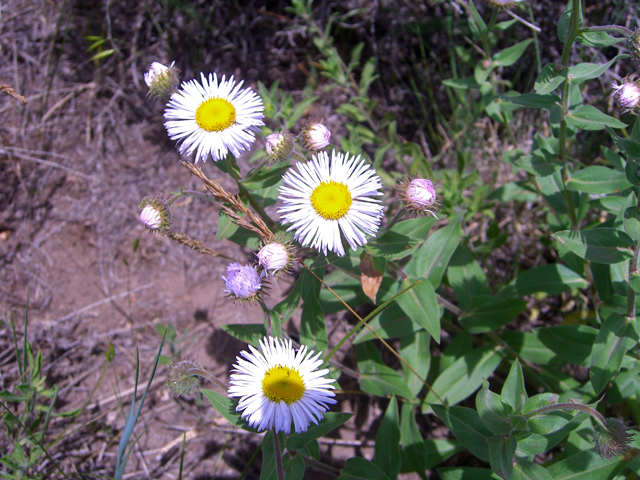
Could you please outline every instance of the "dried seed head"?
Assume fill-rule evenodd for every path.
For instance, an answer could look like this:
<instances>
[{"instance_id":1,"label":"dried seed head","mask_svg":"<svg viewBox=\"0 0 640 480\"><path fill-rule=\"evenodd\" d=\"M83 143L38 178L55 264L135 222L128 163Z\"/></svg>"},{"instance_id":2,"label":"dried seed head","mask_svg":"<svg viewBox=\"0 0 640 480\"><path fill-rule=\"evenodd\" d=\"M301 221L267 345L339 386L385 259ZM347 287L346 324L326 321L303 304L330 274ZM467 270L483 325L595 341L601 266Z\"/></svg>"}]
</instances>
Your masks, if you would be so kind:
<instances>
[{"instance_id":1,"label":"dried seed head","mask_svg":"<svg viewBox=\"0 0 640 480\"><path fill-rule=\"evenodd\" d=\"M169 372L166 383L167 387L176 395L179 396L188 395L194 392L200 385L200 380L199 375L190 371L203 369L199 362L194 362L188 359L185 360L180 357L179 361L174 360L172 364L169 365Z\"/></svg>"}]
</instances>

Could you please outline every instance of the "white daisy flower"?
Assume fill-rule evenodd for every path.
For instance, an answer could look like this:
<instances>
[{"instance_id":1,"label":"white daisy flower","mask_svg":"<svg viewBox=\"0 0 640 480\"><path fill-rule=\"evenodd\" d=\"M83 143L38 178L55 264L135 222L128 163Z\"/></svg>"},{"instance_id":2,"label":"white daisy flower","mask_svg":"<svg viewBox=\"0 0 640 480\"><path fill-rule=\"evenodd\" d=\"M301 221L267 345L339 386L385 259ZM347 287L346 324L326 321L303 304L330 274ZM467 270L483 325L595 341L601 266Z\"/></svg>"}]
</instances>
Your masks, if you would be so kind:
<instances>
[{"instance_id":1,"label":"white daisy flower","mask_svg":"<svg viewBox=\"0 0 640 480\"><path fill-rule=\"evenodd\" d=\"M302 346L297 352L293 349L291 340L283 340L271 337L266 337L260 341L261 352L249 344L250 353L243 351L239 354L244 358L236 357L236 363L230 377L229 397L241 397L236 408L250 425L259 431L275 429L276 433L282 431L289 435L292 421L296 433L305 432L312 421L316 426L328 409L327 404L335 404L334 386L330 384L335 380L322 378L328 373L328 369L317 370L324 362L319 359L320 353L307 352L307 346Z\"/></svg>"},{"instance_id":2,"label":"white daisy flower","mask_svg":"<svg viewBox=\"0 0 640 480\"><path fill-rule=\"evenodd\" d=\"M216 74L209 74L208 80L201 72L202 85L195 80L183 83L180 90L172 95L163 116L167 119L165 126L171 139L180 142L180 153L196 154L195 162L205 162L210 154L214 162L225 158L229 150L236 156L251 146L255 139L254 132L259 132L259 126L265 125L262 120L264 108L261 98L250 88L242 89L243 80L236 85L233 75L228 81L223 76L219 83Z\"/></svg>"},{"instance_id":3,"label":"white daisy flower","mask_svg":"<svg viewBox=\"0 0 640 480\"><path fill-rule=\"evenodd\" d=\"M330 161L327 152L319 152L312 157L312 161L305 164L297 163L298 172L290 168L283 177L285 185L279 188L280 193L279 197L286 205L279 209L282 224L291 224L287 231L296 230L295 237L303 246L309 245L326 254L328 249L341 256L345 254L340 235L341 231L353 250L367 243L367 236L375 234L379 227L383 213L383 207L378 204L379 200L370 197L382 195L381 179L372 168L357 156L349 157L349 153L341 154L334 150Z\"/></svg>"}]
</instances>

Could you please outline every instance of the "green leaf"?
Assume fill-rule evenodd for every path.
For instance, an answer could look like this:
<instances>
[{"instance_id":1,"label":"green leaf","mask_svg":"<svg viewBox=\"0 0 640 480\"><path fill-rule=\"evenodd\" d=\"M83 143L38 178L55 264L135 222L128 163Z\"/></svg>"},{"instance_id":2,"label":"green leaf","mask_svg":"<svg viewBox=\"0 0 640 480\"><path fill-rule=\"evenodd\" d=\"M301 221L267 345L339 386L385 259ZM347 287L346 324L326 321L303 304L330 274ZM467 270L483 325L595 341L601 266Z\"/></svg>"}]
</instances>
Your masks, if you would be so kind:
<instances>
[{"instance_id":1,"label":"green leaf","mask_svg":"<svg viewBox=\"0 0 640 480\"><path fill-rule=\"evenodd\" d=\"M607 70L613 63L622 58L627 58L629 55L618 55L605 64L583 63L578 64L569 68L568 75L574 77L569 79L572 84L579 84L587 80L598 77Z\"/></svg>"},{"instance_id":2,"label":"green leaf","mask_svg":"<svg viewBox=\"0 0 640 480\"><path fill-rule=\"evenodd\" d=\"M422 379L426 379L430 368L430 336L426 331L422 330L401 338L400 347L400 356L419 374ZM416 398L424 386L423 382L403 364L402 366L405 378L405 382Z\"/></svg>"},{"instance_id":3,"label":"green leaf","mask_svg":"<svg viewBox=\"0 0 640 480\"><path fill-rule=\"evenodd\" d=\"M441 468L437 470L442 479L443 480L502 480L494 473L488 469L469 467L449 467L447 468Z\"/></svg>"},{"instance_id":4,"label":"green leaf","mask_svg":"<svg viewBox=\"0 0 640 480\"><path fill-rule=\"evenodd\" d=\"M635 159L640 160L640 141L632 139L628 139L618 136L613 130L608 130L613 139L616 145L625 156Z\"/></svg>"},{"instance_id":5,"label":"green leaf","mask_svg":"<svg viewBox=\"0 0 640 480\"><path fill-rule=\"evenodd\" d=\"M602 130L607 127L618 128L618 129L627 127L627 124L621 122L613 117L605 114L595 107L589 105L585 105L577 110L572 112L564 118L568 124L584 130Z\"/></svg>"},{"instance_id":6,"label":"green leaf","mask_svg":"<svg viewBox=\"0 0 640 480\"><path fill-rule=\"evenodd\" d=\"M602 166L589 166L575 173L566 183L567 189L573 191L577 191L594 194L612 194L631 187L632 186L627 179L625 172L616 170Z\"/></svg>"},{"instance_id":7,"label":"green leaf","mask_svg":"<svg viewBox=\"0 0 640 480\"><path fill-rule=\"evenodd\" d=\"M226 419L232 424L251 432L257 432L257 430L249 426L248 424L240 415L236 410L237 405L237 401L231 399L221 395L216 392L202 388L200 390L204 396L208 399L214 408Z\"/></svg>"},{"instance_id":8,"label":"green leaf","mask_svg":"<svg viewBox=\"0 0 640 480\"><path fill-rule=\"evenodd\" d=\"M331 412L324 413L324 418L316 425L310 425L307 431L299 434L291 434L288 438L286 444L287 449L292 450L301 450L310 442L319 438L329 433L343 424L353 415L349 413Z\"/></svg>"},{"instance_id":9,"label":"green leaf","mask_svg":"<svg viewBox=\"0 0 640 480\"><path fill-rule=\"evenodd\" d=\"M460 443L481 460L489 462L489 447L486 440L493 435L480 419L479 413L470 408L464 407L450 407L446 405L433 405L433 411L447 427Z\"/></svg>"},{"instance_id":10,"label":"green leaf","mask_svg":"<svg viewBox=\"0 0 640 480\"><path fill-rule=\"evenodd\" d=\"M543 149L536 149L528 155L525 155L515 161L515 163L530 174L540 177L546 177L558 172L562 169L563 165L558 159L557 154Z\"/></svg>"},{"instance_id":11,"label":"green leaf","mask_svg":"<svg viewBox=\"0 0 640 480\"><path fill-rule=\"evenodd\" d=\"M467 353L457 360L450 366L440 373L432 385L432 389L426 396L423 407L423 413L427 413L431 403L440 403L434 392L438 393L443 400L452 405L456 404L469 397L481 386L483 378L488 378L498 366L503 357L502 352L496 347L489 345L484 345Z\"/></svg>"},{"instance_id":12,"label":"green leaf","mask_svg":"<svg viewBox=\"0 0 640 480\"><path fill-rule=\"evenodd\" d=\"M472 298L477 295L489 295L490 293L488 282L484 271L465 246L459 245L450 260L447 272L448 282L456 294L460 308L465 311L469 308Z\"/></svg>"},{"instance_id":13,"label":"green leaf","mask_svg":"<svg viewBox=\"0 0 640 480\"><path fill-rule=\"evenodd\" d=\"M486 440L489 447L490 457L489 461L493 471L504 479L510 479L513 471L513 462L517 446L517 440L512 436L493 436Z\"/></svg>"},{"instance_id":14,"label":"green leaf","mask_svg":"<svg viewBox=\"0 0 640 480\"><path fill-rule=\"evenodd\" d=\"M617 38L612 36L605 32L583 32L579 33L578 39L583 45L597 47L605 47L610 46L616 44L625 40L624 37Z\"/></svg>"},{"instance_id":15,"label":"green leaf","mask_svg":"<svg viewBox=\"0 0 640 480\"><path fill-rule=\"evenodd\" d=\"M266 335L266 331L263 324L226 324L219 327L227 333L240 341L245 342L259 349L259 341L263 339Z\"/></svg>"},{"instance_id":16,"label":"green leaf","mask_svg":"<svg viewBox=\"0 0 640 480\"><path fill-rule=\"evenodd\" d=\"M398 372L384 365L379 353L371 342L355 345L358 362L358 367L360 374L359 384L362 390L373 395L383 397L390 395L396 395L401 396L409 400L413 398L411 391L405 384L403 376Z\"/></svg>"},{"instance_id":17,"label":"green leaf","mask_svg":"<svg viewBox=\"0 0 640 480\"><path fill-rule=\"evenodd\" d=\"M510 66L516 63L520 58L523 54L526 49L533 41L533 39L527 39L503 50L499 52L493 56L493 62L498 65L505 67Z\"/></svg>"},{"instance_id":18,"label":"green leaf","mask_svg":"<svg viewBox=\"0 0 640 480\"><path fill-rule=\"evenodd\" d=\"M558 70L555 64L548 64L543 67L534 85L534 89L537 94L544 95L550 94L552 92L562 84L568 73L568 68L560 65Z\"/></svg>"},{"instance_id":19,"label":"green leaf","mask_svg":"<svg viewBox=\"0 0 640 480\"><path fill-rule=\"evenodd\" d=\"M498 95L498 97L513 104L520 105L531 108L544 108L548 109L558 104L562 100L559 96L551 94L543 95L532 93L513 95Z\"/></svg>"},{"instance_id":20,"label":"green leaf","mask_svg":"<svg viewBox=\"0 0 640 480\"><path fill-rule=\"evenodd\" d=\"M457 89L466 90L471 89L480 90L481 85L477 83L474 76L470 76L465 78L451 79L444 80L442 83L446 86Z\"/></svg>"},{"instance_id":21,"label":"green leaf","mask_svg":"<svg viewBox=\"0 0 640 480\"><path fill-rule=\"evenodd\" d=\"M521 458L518 458L512 475L511 480L554 480L551 475L543 466Z\"/></svg>"},{"instance_id":22,"label":"green leaf","mask_svg":"<svg viewBox=\"0 0 640 480\"><path fill-rule=\"evenodd\" d=\"M437 288L440 284L450 258L456 249L462 234L461 223L465 212L461 212L449 219L449 223L446 227L442 228L431 234L427 241L420 247L405 267L405 271L417 277L428 278L434 288Z\"/></svg>"},{"instance_id":23,"label":"green leaf","mask_svg":"<svg viewBox=\"0 0 640 480\"><path fill-rule=\"evenodd\" d=\"M625 233L613 228L595 228L590 230L576 231L568 230L557 232L553 235L556 239L571 251L581 258L598 263L609 264L619 263L627 259L633 258L633 252L628 248L634 245L633 239Z\"/></svg>"},{"instance_id":24,"label":"green leaf","mask_svg":"<svg viewBox=\"0 0 640 480\"><path fill-rule=\"evenodd\" d=\"M550 264L528 270L523 272L499 292L499 296L524 296L540 292L546 293L550 295L557 295L566 291L576 288L582 289L588 287L588 282L572 270L561 264Z\"/></svg>"},{"instance_id":25,"label":"green leaf","mask_svg":"<svg viewBox=\"0 0 640 480\"><path fill-rule=\"evenodd\" d=\"M411 319L415 323L423 327L434 339L438 344L440 341L440 309L437 303L434 289L430 281L423 279L420 283L410 290L397 298L396 302ZM403 289L420 280L412 279L407 279L403 281Z\"/></svg>"},{"instance_id":26,"label":"green leaf","mask_svg":"<svg viewBox=\"0 0 640 480\"><path fill-rule=\"evenodd\" d=\"M397 304L393 304L368 323L370 327L384 339L402 337L423 329L422 327L412 321L402 310ZM356 344L375 339L375 335L367 328L363 328L356 336L352 343Z\"/></svg>"},{"instance_id":27,"label":"green leaf","mask_svg":"<svg viewBox=\"0 0 640 480\"><path fill-rule=\"evenodd\" d=\"M396 397L392 396L382 420L376 436L374 462L389 478L394 479L397 477L400 471L400 453L399 446L400 440L399 415Z\"/></svg>"},{"instance_id":28,"label":"green leaf","mask_svg":"<svg viewBox=\"0 0 640 480\"><path fill-rule=\"evenodd\" d=\"M250 191L262 189L281 183L283 174L289 169L289 164L284 165L278 165L270 167L263 167L242 181L242 184Z\"/></svg>"},{"instance_id":29,"label":"green leaf","mask_svg":"<svg viewBox=\"0 0 640 480\"><path fill-rule=\"evenodd\" d=\"M612 461L601 458L594 450L585 450L555 463L547 467L547 470L554 480L605 480L612 479L616 473L620 472L626 463L624 456Z\"/></svg>"},{"instance_id":30,"label":"green leaf","mask_svg":"<svg viewBox=\"0 0 640 480\"><path fill-rule=\"evenodd\" d=\"M374 256L383 256L387 257L391 260L401 259L413 253L419 247L419 242L417 239L392 231L388 231L380 238L375 240L368 244L366 248L369 253Z\"/></svg>"},{"instance_id":31,"label":"green leaf","mask_svg":"<svg viewBox=\"0 0 640 480\"><path fill-rule=\"evenodd\" d=\"M499 395L489 390L489 383L483 379L483 386L476 396L476 408L481 419L485 426L496 435L508 435L511 431L511 427L508 421L508 417L514 413L514 409L506 399Z\"/></svg>"},{"instance_id":32,"label":"green leaf","mask_svg":"<svg viewBox=\"0 0 640 480\"><path fill-rule=\"evenodd\" d=\"M518 299L477 295L473 298L471 304L471 308L468 314L459 318L460 322L466 330L473 334L486 333L490 331L495 330L507 324L523 311L526 306L527 302Z\"/></svg>"},{"instance_id":33,"label":"green leaf","mask_svg":"<svg viewBox=\"0 0 640 480\"><path fill-rule=\"evenodd\" d=\"M600 329L594 343L591 357L590 380L597 395L604 389L607 384L619 371L626 352L637 344L638 337L633 325L632 321L628 320L620 315L612 313L603 324Z\"/></svg>"},{"instance_id":34,"label":"green leaf","mask_svg":"<svg viewBox=\"0 0 640 480\"><path fill-rule=\"evenodd\" d=\"M289 454L283 462L284 471L286 480L303 480L305 469L305 465L304 461L301 456L297 455Z\"/></svg>"},{"instance_id":35,"label":"green leaf","mask_svg":"<svg viewBox=\"0 0 640 480\"><path fill-rule=\"evenodd\" d=\"M626 233L632 238L637 241L640 241L640 213L637 206L633 206L627 208L624 213L624 228Z\"/></svg>"},{"instance_id":36,"label":"green leaf","mask_svg":"<svg viewBox=\"0 0 640 480\"><path fill-rule=\"evenodd\" d=\"M555 358L555 354L546 346L540 340L536 334L531 332L523 332L513 330L500 333L500 338L508 344L513 349L517 352L519 356L533 363L543 365L549 364L550 361Z\"/></svg>"},{"instance_id":37,"label":"green leaf","mask_svg":"<svg viewBox=\"0 0 640 480\"><path fill-rule=\"evenodd\" d=\"M427 237L432 227L438 220L430 215L426 217L420 217L413 219L403 221L398 223L391 228L390 231L417 239L423 242Z\"/></svg>"},{"instance_id":38,"label":"green leaf","mask_svg":"<svg viewBox=\"0 0 640 480\"><path fill-rule=\"evenodd\" d=\"M289 130L294 126L299 119L319 97L313 96L304 99L298 103L291 113L287 118L287 123L285 129Z\"/></svg>"},{"instance_id":39,"label":"green leaf","mask_svg":"<svg viewBox=\"0 0 640 480\"><path fill-rule=\"evenodd\" d=\"M299 281L302 283L301 292L303 303L302 311L300 319L300 342L303 344L316 351L325 352L328 344L326 327L323 310L319 300L319 295L321 284L307 269L303 270ZM323 268L313 269L318 277L323 278L324 272Z\"/></svg>"},{"instance_id":40,"label":"green leaf","mask_svg":"<svg viewBox=\"0 0 640 480\"><path fill-rule=\"evenodd\" d=\"M361 457L352 457L347 460L345 466L341 471L341 474L338 478L340 479L353 480L389 480L389 477L373 463Z\"/></svg>"},{"instance_id":41,"label":"green leaf","mask_svg":"<svg viewBox=\"0 0 640 480\"><path fill-rule=\"evenodd\" d=\"M501 393L502 397L506 399L514 409L515 413L520 413L528 397L526 392L522 368L518 359L516 358L504 383Z\"/></svg>"},{"instance_id":42,"label":"green leaf","mask_svg":"<svg viewBox=\"0 0 640 480\"><path fill-rule=\"evenodd\" d=\"M402 406L402 411L400 429L400 433L402 448L402 455L404 462L409 464L412 470L418 473L422 478L426 479L424 473L426 469L426 451L423 438L420 433L416 420L414 411L415 409L415 404L405 402Z\"/></svg>"},{"instance_id":43,"label":"green leaf","mask_svg":"<svg viewBox=\"0 0 640 480\"><path fill-rule=\"evenodd\" d=\"M302 285L302 280L298 279L291 291L286 298L276 305L272 310L272 313L279 315L281 324L282 324L289 320L298 307L301 299Z\"/></svg>"},{"instance_id":44,"label":"green leaf","mask_svg":"<svg viewBox=\"0 0 640 480\"><path fill-rule=\"evenodd\" d=\"M459 442L447 439L436 439L432 440L425 440L424 442L426 453L426 460L425 465L426 469L431 469L441 464L446 460L457 453L466 449Z\"/></svg>"},{"instance_id":45,"label":"green leaf","mask_svg":"<svg viewBox=\"0 0 640 480\"><path fill-rule=\"evenodd\" d=\"M590 359L592 347L597 335L598 330L585 325L563 325L556 327L552 327L542 328L534 330L540 341L559 357L565 361L578 365L588 367Z\"/></svg>"}]
</instances>

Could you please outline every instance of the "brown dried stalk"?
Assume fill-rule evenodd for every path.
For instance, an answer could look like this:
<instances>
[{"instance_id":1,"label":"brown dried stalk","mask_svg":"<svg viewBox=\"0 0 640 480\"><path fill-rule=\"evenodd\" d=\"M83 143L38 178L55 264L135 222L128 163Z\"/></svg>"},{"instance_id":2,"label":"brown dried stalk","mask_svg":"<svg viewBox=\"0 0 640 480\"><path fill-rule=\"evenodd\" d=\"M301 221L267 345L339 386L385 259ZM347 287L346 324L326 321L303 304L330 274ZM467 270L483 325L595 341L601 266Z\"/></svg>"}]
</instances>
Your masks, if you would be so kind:
<instances>
[{"instance_id":1,"label":"brown dried stalk","mask_svg":"<svg viewBox=\"0 0 640 480\"><path fill-rule=\"evenodd\" d=\"M230 204L233 209L224 204L221 209L231 217L232 221L241 227L254 232L261 236L264 240L268 241L273 239L274 235L261 217L243 203L239 196L235 196L229 192L225 191L221 185L207 177L197 165L182 161L182 165L201 180L205 185L210 194L217 200ZM237 212L244 213L245 217L240 216Z\"/></svg>"},{"instance_id":2,"label":"brown dried stalk","mask_svg":"<svg viewBox=\"0 0 640 480\"><path fill-rule=\"evenodd\" d=\"M225 258L229 260L235 260L221 253L211 249L202 244L200 241L191 238L183 232L179 232L167 231L166 236L200 253L209 255L213 257L221 257Z\"/></svg>"},{"instance_id":3,"label":"brown dried stalk","mask_svg":"<svg viewBox=\"0 0 640 480\"><path fill-rule=\"evenodd\" d=\"M0 84L0 90L19 100L23 103L27 104L27 101L24 96L21 95L16 92L10 85L6 84Z\"/></svg>"}]
</instances>

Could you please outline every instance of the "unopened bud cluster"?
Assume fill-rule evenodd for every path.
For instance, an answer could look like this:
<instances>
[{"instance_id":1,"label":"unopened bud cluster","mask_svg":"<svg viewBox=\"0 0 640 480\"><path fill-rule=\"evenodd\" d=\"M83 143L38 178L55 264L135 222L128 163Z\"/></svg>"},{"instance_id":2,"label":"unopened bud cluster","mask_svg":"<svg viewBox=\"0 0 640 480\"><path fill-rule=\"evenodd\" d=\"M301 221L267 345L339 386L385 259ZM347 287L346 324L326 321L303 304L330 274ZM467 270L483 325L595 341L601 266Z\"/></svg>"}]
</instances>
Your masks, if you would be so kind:
<instances>
[{"instance_id":1,"label":"unopened bud cluster","mask_svg":"<svg viewBox=\"0 0 640 480\"><path fill-rule=\"evenodd\" d=\"M636 109L640 104L640 82L635 74L623 79L621 85L613 84L612 86L614 90L612 96L622 110L626 112Z\"/></svg>"},{"instance_id":2,"label":"unopened bud cluster","mask_svg":"<svg viewBox=\"0 0 640 480\"><path fill-rule=\"evenodd\" d=\"M433 184L429 179L417 178L407 178L400 183L399 190L399 195L403 203L404 208L408 211L412 212L419 216L423 216L429 214L437 218L435 213L438 209L436 190Z\"/></svg>"},{"instance_id":3,"label":"unopened bud cluster","mask_svg":"<svg viewBox=\"0 0 640 480\"><path fill-rule=\"evenodd\" d=\"M179 76L180 72L178 68L174 66L174 61L168 67L158 62L153 62L150 67L150 70L144 74L144 78L149 90L148 95L155 98L162 97L167 97L177 90L179 82Z\"/></svg>"},{"instance_id":4,"label":"unopened bud cluster","mask_svg":"<svg viewBox=\"0 0 640 480\"><path fill-rule=\"evenodd\" d=\"M148 229L150 233L154 233L158 231L163 232L169 229L171 224L171 213L167 204L158 198L153 196L147 196L142 201L139 206L140 213L139 218L143 225Z\"/></svg>"},{"instance_id":5,"label":"unopened bud cluster","mask_svg":"<svg viewBox=\"0 0 640 480\"><path fill-rule=\"evenodd\" d=\"M618 418L607 418L604 426L597 423L594 432L594 441L596 450L602 458L611 459L622 454L626 453L633 436L629 424Z\"/></svg>"}]
</instances>

